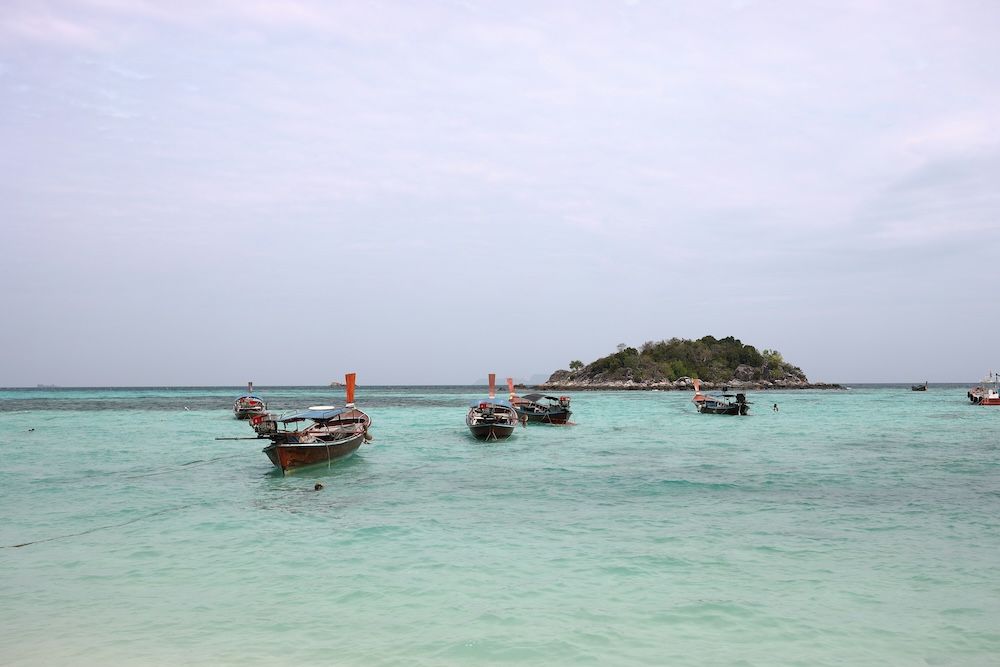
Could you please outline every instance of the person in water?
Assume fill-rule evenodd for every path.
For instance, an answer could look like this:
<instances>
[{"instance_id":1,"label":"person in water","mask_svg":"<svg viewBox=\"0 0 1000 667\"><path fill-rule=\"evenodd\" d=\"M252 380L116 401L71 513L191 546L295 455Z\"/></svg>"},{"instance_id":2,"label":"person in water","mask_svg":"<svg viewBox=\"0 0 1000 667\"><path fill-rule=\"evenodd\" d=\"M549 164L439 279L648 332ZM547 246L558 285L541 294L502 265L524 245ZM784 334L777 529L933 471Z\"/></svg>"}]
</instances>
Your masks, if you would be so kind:
<instances>
[{"instance_id":1,"label":"person in water","mask_svg":"<svg viewBox=\"0 0 1000 667\"><path fill-rule=\"evenodd\" d=\"M775 403L773 406L773 411L777 412L778 411L779 411L778 405Z\"/></svg>"}]
</instances>

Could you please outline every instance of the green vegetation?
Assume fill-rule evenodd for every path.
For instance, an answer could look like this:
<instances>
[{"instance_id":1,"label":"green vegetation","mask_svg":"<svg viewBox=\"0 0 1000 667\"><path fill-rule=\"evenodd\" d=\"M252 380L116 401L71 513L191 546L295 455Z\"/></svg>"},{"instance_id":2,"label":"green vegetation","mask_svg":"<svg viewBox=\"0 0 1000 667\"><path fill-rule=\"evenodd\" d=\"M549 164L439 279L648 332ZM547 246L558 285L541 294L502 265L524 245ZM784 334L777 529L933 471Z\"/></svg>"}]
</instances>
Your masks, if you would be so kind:
<instances>
[{"instance_id":1,"label":"green vegetation","mask_svg":"<svg viewBox=\"0 0 1000 667\"><path fill-rule=\"evenodd\" d=\"M773 349L759 352L756 348L730 336L722 339L706 336L697 340L672 338L665 341L644 343L640 350L619 343L617 352L597 360L580 369L576 360L569 365L574 375L583 374L589 377L611 381L631 379L636 382L674 381L683 377L698 378L709 382L722 383L736 378L747 381L778 380L791 377L805 379L802 370L784 361L781 354Z\"/></svg>"}]
</instances>

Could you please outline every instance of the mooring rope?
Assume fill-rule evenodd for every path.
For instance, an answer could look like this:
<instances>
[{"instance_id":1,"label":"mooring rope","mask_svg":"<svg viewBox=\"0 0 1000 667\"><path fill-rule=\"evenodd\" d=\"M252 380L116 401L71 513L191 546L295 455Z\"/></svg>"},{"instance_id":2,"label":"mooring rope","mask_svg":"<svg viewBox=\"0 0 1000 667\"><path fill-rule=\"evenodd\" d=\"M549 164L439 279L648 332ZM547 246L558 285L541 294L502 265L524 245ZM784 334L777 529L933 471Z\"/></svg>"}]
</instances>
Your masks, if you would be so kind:
<instances>
[{"instance_id":1,"label":"mooring rope","mask_svg":"<svg viewBox=\"0 0 1000 667\"><path fill-rule=\"evenodd\" d=\"M99 527L76 533L58 536L11 545L0 545L0 549L7 548L18 548L45 542L54 541L83 535L103 530L120 527L157 516L165 513L179 510L197 504L195 503L191 503L180 506L166 509L155 512L151 514L136 518L122 523Z\"/></svg>"},{"instance_id":2,"label":"mooring rope","mask_svg":"<svg viewBox=\"0 0 1000 667\"><path fill-rule=\"evenodd\" d=\"M145 477L154 476L192 469L213 463L218 461L251 456L257 456L257 452L246 452L240 454L213 458L201 461L196 461L182 466L161 471L140 474L128 475L123 478L130 479Z\"/></svg>"},{"instance_id":3,"label":"mooring rope","mask_svg":"<svg viewBox=\"0 0 1000 667\"><path fill-rule=\"evenodd\" d=\"M13 545L0 545L0 549L7 548L16 548L83 535L94 532L123 526L169 512L189 507L195 503L188 504L163 510L119 524L115 524L91 529L86 531L37 540ZM182 466L159 471L137 474L125 474L129 471L120 471L116 473L106 473L104 474L123 475L122 479L132 479L162 475L189 470L225 460L255 455L255 452L246 452L241 454L219 457L190 463Z\"/></svg>"}]
</instances>

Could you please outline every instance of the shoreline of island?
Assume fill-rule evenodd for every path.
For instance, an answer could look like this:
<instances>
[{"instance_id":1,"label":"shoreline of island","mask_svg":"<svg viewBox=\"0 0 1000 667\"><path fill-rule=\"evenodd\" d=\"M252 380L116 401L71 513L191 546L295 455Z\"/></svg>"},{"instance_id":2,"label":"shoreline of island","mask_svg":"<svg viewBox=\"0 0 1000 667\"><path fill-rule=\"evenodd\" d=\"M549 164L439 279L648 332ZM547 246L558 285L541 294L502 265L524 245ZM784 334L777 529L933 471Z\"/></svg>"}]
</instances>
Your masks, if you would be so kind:
<instances>
[{"instance_id":1,"label":"shoreline of island","mask_svg":"<svg viewBox=\"0 0 1000 667\"><path fill-rule=\"evenodd\" d=\"M694 391L694 380L690 378L680 378L674 381L655 381L649 382L629 380L608 381L582 380L555 381L551 379L533 388L539 391L615 391L619 390L632 391ZM844 390L848 387L835 383L823 383L803 382L792 380L758 381L746 381L735 379L725 382L717 382L699 381L699 390L738 390L769 391L792 390Z\"/></svg>"}]
</instances>

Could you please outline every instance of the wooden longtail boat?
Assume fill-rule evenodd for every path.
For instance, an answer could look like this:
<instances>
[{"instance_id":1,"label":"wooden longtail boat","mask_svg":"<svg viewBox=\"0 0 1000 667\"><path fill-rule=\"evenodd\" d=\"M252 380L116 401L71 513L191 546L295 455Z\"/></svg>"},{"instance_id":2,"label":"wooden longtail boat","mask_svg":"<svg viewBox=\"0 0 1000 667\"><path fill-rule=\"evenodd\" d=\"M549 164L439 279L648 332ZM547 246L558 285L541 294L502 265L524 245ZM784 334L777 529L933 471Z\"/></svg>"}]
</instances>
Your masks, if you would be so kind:
<instances>
[{"instance_id":1,"label":"wooden longtail boat","mask_svg":"<svg viewBox=\"0 0 1000 667\"><path fill-rule=\"evenodd\" d=\"M911 388L912 391L927 391L928 387L928 382L924 381L926 382L922 385L912 385Z\"/></svg>"},{"instance_id":2,"label":"wooden longtail boat","mask_svg":"<svg viewBox=\"0 0 1000 667\"><path fill-rule=\"evenodd\" d=\"M347 374L347 398L345 407L325 406L313 406L302 412L287 416L259 415L252 419L252 425L259 438L269 438L272 442L262 450L275 466L279 467L284 473L297 469L320 464L329 464L332 460L352 454L366 441L372 440L369 431L372 418L354 406L355 373Z\"/></svg>"},{"instance_id":3,"label":"wooden longtail boat","mask_svg":"<svg viewBox=\"0 0 1000 667\"><path fill-rule=\"evenodd\" d=\"M235 400L233 407L233 412L235 417L242 420L251 419L253 416L266 414L267 410L267 403L263 398L253 393L253 386L252 382L248 382L248 388L247 393L240 396Z\"/></svg>"},{"instance_id":4,"label":"wooden longtail boat","mask_svg":"<svg viewBox=\"0 0 1000 667\"><path fill-rule=\"evenodd\" d=\"M529 423L567 424L572 413L570 409L570 398L566 396L555 397L537 393L528 394L522 397L516 397L512 378L508 378L508 386L510 393L510 401L520 419Z\"/></svg>"},{"instance_id":5,"label":"wooden longtail boat","mask_svg":"<svg viewBox=\"0 0 1000 667\"><path fill-rule=\"evenodd\" d=\"M699 380L694 378L695 395L692 399L698 412L704 414L737 415L745 416L749 414L749 404L744 393L730 394L725 387L722 393L702 394L699 390Z\"/></svg>"},{"instance_id":6,"label":"wooden longtail boat","mask_svg":"<svg viewBox=\"0 0 1000 667\"><path fill-rule=\"evenodd\" d=\"M473 437L479 440L487 441L506 440L511 436L515 427L518 423L518 415L509 401L502 400L495 397L495 374L489 374L489 380L490 390L488 398L476 400L471 403L466 418L466 423Z\"/></svg>"}]
</instances>

